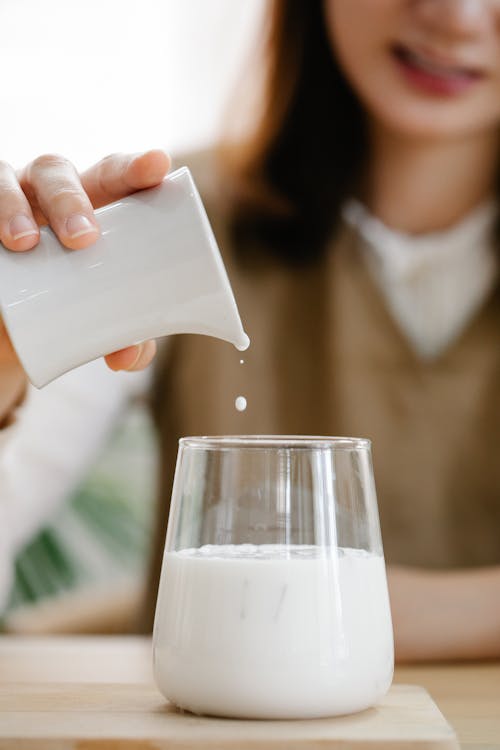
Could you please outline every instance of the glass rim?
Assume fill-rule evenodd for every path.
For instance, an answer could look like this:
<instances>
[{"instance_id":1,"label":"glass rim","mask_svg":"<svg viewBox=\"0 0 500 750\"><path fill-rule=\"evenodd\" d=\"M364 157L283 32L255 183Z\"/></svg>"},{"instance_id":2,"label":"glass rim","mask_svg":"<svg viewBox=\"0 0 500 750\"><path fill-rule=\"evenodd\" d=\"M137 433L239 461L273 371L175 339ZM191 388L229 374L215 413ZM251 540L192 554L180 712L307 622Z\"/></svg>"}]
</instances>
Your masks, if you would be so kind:
<instances>
[{"instance_id":1,"label":"glass rim","mask_svg":"<svg viewBox=\"0 0 500 750\"><path fill-rule=\"evenodd\" d=\"M272 449L301 450L322 450L351 451L371 448L371 440L367 438L297 435L220 435L218 436L187 436L179 439L179 446L184 447L207 450L268 450Z\"/></svg>"}]
</instances>

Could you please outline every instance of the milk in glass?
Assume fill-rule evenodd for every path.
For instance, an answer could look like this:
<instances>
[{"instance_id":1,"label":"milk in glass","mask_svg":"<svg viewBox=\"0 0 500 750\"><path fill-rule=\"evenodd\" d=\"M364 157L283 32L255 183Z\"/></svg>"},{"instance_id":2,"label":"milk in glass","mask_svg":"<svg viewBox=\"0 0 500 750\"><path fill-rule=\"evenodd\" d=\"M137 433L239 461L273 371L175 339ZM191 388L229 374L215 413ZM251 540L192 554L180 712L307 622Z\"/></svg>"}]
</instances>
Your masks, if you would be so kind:
<instances>
[{"instance_id":1,"label":"milk in glass","mask_svg":"<svg viewBox=\"0 0 500 750\"><path fill-rule=\"evenodd\" d=\"M254 718L320 717L359 711L375 703L388 691L393 675L393 638L383 555L359 549L298 545L257 545L244 544L201 547L169 552L165 556L162 587L155 623L155 676L161 691L175 704L194 713Z\"/></svg>"}]
</instances>

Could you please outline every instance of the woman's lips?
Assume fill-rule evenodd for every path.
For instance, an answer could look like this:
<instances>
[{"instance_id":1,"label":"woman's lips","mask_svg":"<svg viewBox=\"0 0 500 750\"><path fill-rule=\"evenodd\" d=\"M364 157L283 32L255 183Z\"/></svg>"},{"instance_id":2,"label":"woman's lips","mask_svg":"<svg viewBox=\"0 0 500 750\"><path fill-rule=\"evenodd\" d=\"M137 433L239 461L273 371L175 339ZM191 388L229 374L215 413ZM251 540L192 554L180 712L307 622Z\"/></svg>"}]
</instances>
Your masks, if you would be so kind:
<instances>
[{"instance_id":1,"label":"woman's lips","mask_svg":"<svg viewBox=\"0 0 500 750\"><path fill-rule=\"evenodd\" d=\"M456 64L447 64L415 51L401 45L395 45L392 49L393 57L400 71L411 85L428 94L449 96L458 95L466 92L484 78L484 73Z\"/></svg>"}]
</instances>

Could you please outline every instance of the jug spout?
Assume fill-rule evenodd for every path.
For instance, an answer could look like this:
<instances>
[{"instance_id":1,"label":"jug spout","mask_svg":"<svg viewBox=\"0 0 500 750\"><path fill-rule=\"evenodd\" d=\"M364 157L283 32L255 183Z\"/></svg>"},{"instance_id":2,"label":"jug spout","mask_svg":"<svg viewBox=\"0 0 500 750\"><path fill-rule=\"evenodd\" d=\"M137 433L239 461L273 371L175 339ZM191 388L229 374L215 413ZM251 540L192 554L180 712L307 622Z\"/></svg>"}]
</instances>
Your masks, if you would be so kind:
<instances>
[{"instance_id":1,"label":"jug spout","mask_svg":"<svg viewBox=\"0 0 500 750\"><path fill-rule=\"evenodd\" d=\"M221 328L218 324L212 326L204 323L203 325L196 326L189 332L202 334L217 338L230 343L239 351L243 351L247 350L250 344L250 340L248 336L245 332L242 326L229 326L225 325Z\"/></svg>"},{"instance_id":2,"label":"jug spout","mask_svg":"<svg viewBox=\"0 0 500 750\"><path fill-rule=\"evenodd\" d=\"M248 349L250 345L250 340L247 334L242 330L238 337L237 341L232 339L229 341L234 344L234 345L238 351L244 351Z\"/></svg>"},{"instance_id":3,"label":"jug spout","mask_svg":"<svg viewBox=\"0 0 500 750\"><path fill-rule=\"evenodd\" d=\"M247 350L250 344L250 340L243 327L235 300L228 280L228 289L220 305L213 305L205 318L212 336L215 336L232 344L240 351Z\"/></svg>"},{"instance_id":4,"label":"jug spout","mask_svg":"<svg viewBox=\"0 0 500 750\"><path fill-rule=\"evenodd\" d=\"M200 298L193 298L186 302L182 311L177 307L175 318L168 333L191 333L211 336L228 342L234 345L237 350L244 351L249 347L250 339L244 330L236 304L227 276L217 292ZM163 325L163 334L167 331Z\"/></svg>"},{"instance_id":5,"label":"jug spout","mask_svg":"<svg viewBox=\"0 0 500 750\"><path fill-rule=\"evenodd\" d=\"M239 343L235 343L235 347L240 351L244 351L249 348L250 344L250 340L247 334L243 331L243 335L241 340Z\"/></svg>"},{"instance_id":6,"label":"jug spout","mask_svg":"<svg viewBox=\"0 0 500 750\"><path fill-rule=\"evenodd\" d=\"M169 203L172 208L177 189L184 200L184 195L188 194L198 210L194 212L188 203L189 213L183 218L179 205L176 211L176 219L183 227L183 241L172 254L167 273L162 276L163 290L170 302L170 333L196 333L212 336L232 343L238 350L245 351L251 342L244 330L224 263L203 204L189 170L185 166L169 177ZM163 335L168 332L164 326Z\"/></svg>"}]
</instances>

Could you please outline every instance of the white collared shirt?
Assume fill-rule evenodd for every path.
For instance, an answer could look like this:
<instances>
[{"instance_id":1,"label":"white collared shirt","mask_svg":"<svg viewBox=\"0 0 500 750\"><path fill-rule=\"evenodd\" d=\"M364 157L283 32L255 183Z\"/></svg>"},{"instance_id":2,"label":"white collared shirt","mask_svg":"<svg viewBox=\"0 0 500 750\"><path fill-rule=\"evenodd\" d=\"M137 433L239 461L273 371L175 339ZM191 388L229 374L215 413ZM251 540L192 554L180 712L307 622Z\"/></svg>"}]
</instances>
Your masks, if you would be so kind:
<instances>
[{"instance_id":1,"label":"white collared shirt","mask_svg":"<svg viewBox=\"0 0 500 750\"><path fill-rule=\"evenodd\" d=\"M499 263L493 239L493 230L498 211L496 201L491 201L481 206L449 230L420 236L413 236L390 229L367 211L361 203L352 199L343 209L343 216L347 223L355 228L363 240L363 250L368 267L386 302L388 309L418 355L426 360L436 357L457 339L487 298L497 280Z\"/></svg>"}]
</instances>

